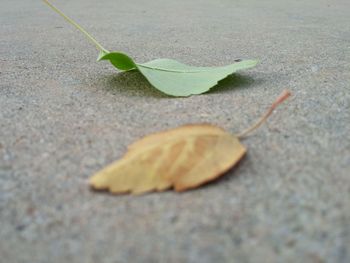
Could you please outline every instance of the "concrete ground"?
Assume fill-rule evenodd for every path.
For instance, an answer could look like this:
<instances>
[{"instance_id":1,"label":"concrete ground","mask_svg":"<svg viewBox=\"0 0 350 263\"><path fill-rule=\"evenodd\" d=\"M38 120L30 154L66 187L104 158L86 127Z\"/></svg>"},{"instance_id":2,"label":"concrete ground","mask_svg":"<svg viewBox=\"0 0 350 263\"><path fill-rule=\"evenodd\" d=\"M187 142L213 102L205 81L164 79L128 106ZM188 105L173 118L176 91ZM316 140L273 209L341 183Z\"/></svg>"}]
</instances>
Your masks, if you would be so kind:
<instances>
[{"instance_id":1,"label":"concrete ground","mask_svg":"<svg viewBox=\"0 0 350 263\"><path fill-rule=\"evenodd\" d=\"M63 0L53 2L80 23L109 49L124 51L141 63L157 58L172 58L193 65L225 65L239 58L260 59L260 64L256 68L231 76L207 94L185 98L170 98L155 90L137 73L119 73L106 62L95 63L97 52L84 37L40 1L28 0L1 0L0 19L0 261L8 263L105 262L336 262L350 262L350 83L350 4L349 0L269 1L249 0L179 0L175 1ZM221 179L200 189L180 194L171 191L138 197L109 195L90 191L86 183L90 175L121 156L129 143L149 133L188 123L210 122L233 132L240 131L253 122L285 87L292 91L293 97L280 107L264 127L242 142L248 147L248 155L238 166Z\"/></svg>"}]
</instances>

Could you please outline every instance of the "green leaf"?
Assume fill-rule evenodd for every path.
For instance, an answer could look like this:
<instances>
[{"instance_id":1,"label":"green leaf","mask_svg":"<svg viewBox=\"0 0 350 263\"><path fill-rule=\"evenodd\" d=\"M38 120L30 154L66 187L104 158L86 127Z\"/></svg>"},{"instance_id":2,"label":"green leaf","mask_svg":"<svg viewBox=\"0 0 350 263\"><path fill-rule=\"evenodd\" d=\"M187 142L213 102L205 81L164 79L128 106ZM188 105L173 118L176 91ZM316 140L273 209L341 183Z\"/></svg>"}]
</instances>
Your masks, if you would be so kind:
<instances>
[{"instance_id":1,"label":"green leaf","mask_svg":"<svg viewBox=\"0 0 350 263\"><path fill-rule=\"evenodd\" d=\"M230 65L218 67L197 67L191 66L169 59L157 59L141 64L136 62L126 54L119 52L110 52L95 40L91 35L75 22L46 0L42 0L55 11L62 16L84 34L100 51L100 53L97 60L107 60L118 69L124 71L137 70L157 89L166 94L174 96L187 96L204 93L217 84L221 80L234 73L237 71L254 67L258 62L254 60L244 60Z\"/></svg>"},{"instance_id":2,"label":"green leaf","mask_svg":"<svg viewBox=\"0 0 350 263\"><path fill-rule=\"evenodd\" d=\"M197 67L186 65L171 59L158 59L142 64L135 63L131 58L124 54L115 52L111 52L99 57L98 60L108 60L117 68L121 70L131 70L138 69L153 86L164 93L174 96L186 96L203 93L207 91L218 83L218 81L239 70L245 69L253 67L257 64L257 61L251 60L246 60L229 65L220 67Z\"/></svg>"},{"instance_id":3,"label":"green leaf","mask_svg":"<svg viewBox=\"0 0 350 263\"><path fill-rule=\"evenodd\" d=\"M111 64L115 66L116 68L120 70L127 71L135 69L137 69L137 65L136 64L128 55L118 52L107 52L101 51L97 59L97 61L104 60L109 60Z\"/></svg>"},{"instance_id":4,"label":"green leaf","mask_svg":"<svg viewBox=\"0 0 350 263\"><path fill-rule=\"evenodd\" d=\"M257 64L257 61L251 60L246 60L229 65L220 67L197 67L186 65L170 59L158 59L142 64L137 64L139 70L155 88L169 95L176 96L186 96L204 93L217 84L219 80L226 78L229 75L239 70L245 69L253 67Z\"/></svg>"}]
</instances>

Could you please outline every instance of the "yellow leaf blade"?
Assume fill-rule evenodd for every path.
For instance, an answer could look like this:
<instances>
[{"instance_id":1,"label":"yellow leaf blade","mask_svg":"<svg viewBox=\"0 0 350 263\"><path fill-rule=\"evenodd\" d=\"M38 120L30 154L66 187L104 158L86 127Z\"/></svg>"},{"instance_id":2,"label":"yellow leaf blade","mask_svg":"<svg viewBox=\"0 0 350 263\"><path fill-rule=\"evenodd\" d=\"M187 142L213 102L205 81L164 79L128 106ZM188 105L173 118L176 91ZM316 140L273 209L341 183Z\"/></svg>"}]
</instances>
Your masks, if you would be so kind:
<instances>
[{"instance_id":1,"label":"yellow leaf blade","mask_svg":"<svg viewBox=\"0 0 350 263\"><path fill-rule=\"evenodd\" d=\"M107 189L112 193L129 193L138 194L153 191L163 191L173 186L177 192L197 187L218 177L224 173L238 162L244 155L246 150L236 137L229 134L222 129L218 127L210 125L187 125L174 129L149 135L136 142L129 146L128 151L121 159L108 166L90 178L90 185L96 189Z\"/></svg>"},{"instance_id":2,"label":"yellow leaf blade","mask_svg":"<svg viewBox=\"0 0 350 263\"><path fill-rule=\"evenodd\" d=\"M204 151L202 152L207 154L201 157L200 163L193 167L186 173L177 176L174 185L176 191L183 191L194 188L213 180L222 175L235 165L246 153L246 148L240 143L238 139L230 135L210 137L200 141L197 145L197 152ZM211 149L207 148L211 147Z\"/></svg>"}]
</instances>

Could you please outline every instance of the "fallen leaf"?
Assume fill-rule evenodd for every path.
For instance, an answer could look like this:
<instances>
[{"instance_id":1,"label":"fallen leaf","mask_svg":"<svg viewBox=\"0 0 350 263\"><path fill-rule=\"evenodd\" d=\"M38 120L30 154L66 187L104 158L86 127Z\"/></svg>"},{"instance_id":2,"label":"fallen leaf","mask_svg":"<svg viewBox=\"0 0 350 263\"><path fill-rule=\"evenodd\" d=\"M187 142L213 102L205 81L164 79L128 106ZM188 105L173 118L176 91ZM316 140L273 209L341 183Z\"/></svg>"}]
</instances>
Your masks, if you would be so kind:
<instances>
[{"instance_id":1,"label":"fallen leaf","mask_svg":"<svg viewBox=\"0 0 350 263\"><path fill-rule=\"evenodd\" d=\"M240 143L239 139L244 137L262 124L279 104L291 94L286 90L272 105L266 113L257 123L238 135L233 135L216 126L205 124L186 125L173 129L149 135L130 145L125 155L119 160L115 162L98 172L90 178L90 184L94 189L103 190L107 190L114 194L126 193L139 194L152 191L163 191L172 187L177 191L183 191L194 188L213 180L219 177L231 168L243 157L246 152L246 148Z\"/></svg>"},{"instance_id":2,"label":"fallen leaf","mask_svg":"<svg viewBox=\"0 0 350 263\"><path fill-rule=\"evenodd\" d=\"M204 93L217 84L219 80L223 79L235 72L243 69L247 69L253 67L257 64L257 61L251 60L244 60L230 65L219 67L197 67L186 65L171 59L158 59L142 64L135 63L131 58L125 59L127 55L116 52L112 52L99 56L98 60L108 60L116 67L121 70L132 70L136 69L141 72L148 81L157 89L168 95L175 96L187 96Z\"/></svg>"},{"instance_id":3,"label":"fallen leaf","mask_svg":"<svg viewBox=\"0 0 350 263\"><path fill-rule=\"evenodd\" d=\"M171 59L158 59L143 63L137 63L126 54L119 52L110 52L99 43L85 30L79 25L46 0L42 0L55 11L62 16L84 34L100 51L100 53L97 60L107 60L118 69L124 71L137 70L157 89L166 94L173 96L187 96L204 93L216 85L219 81L236 72L237 71L254 67L258 62L255 60L245 60L234 63L230 65L218 67L197 67L186 65Z\"/></svg>"},{"instance_id":4,"label":"fallen leaf","mask_svg":"<svg viewBox=\"0 0 350 263\"><path fill-rule=\"evenodd\" d=\"M152 191L163 191L173 186L177 192L197 187L216 178L224 173L237 163L244 155L246 151L245 147L240 143L238 139L220 128L210 125L187 125L178 128L150 135L131 145L128 151L121 160L117 161L96 174L90 180L91 186L96 189L107 189L113 193L122 193L129 192L136 194Z\"/></svg>"}]
</instances>

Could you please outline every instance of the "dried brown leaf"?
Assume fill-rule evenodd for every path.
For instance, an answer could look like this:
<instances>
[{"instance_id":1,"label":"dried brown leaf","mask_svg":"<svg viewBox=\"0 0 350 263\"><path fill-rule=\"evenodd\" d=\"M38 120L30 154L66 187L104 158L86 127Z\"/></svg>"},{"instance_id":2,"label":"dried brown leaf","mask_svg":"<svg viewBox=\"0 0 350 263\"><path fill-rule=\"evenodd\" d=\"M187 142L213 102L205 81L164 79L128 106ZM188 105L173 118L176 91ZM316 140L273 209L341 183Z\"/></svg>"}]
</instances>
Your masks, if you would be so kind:
<instances>
[{"instance_id":1,"label":"dried brown leaf","mask_svg":"<svg viewBox=\"0 0 350 263\"><path fill-rule=\"evenodd\" d=\"M93 176L90 180L91 186L96 189L107 189L113 193L124 193L129 192L136 194L152 191L163 191L173 186L177 192L197 187L218 177L224 173L237 163L244 155L246 150L236 137L215 126L203 124L205 125L188 125L147 136L129 146L128 151L123 158L113 163Z\"/></svg>"},{"instance_id":2,"label":"dried brown leaf","mask_svg":"<svg viewBox=\"0 0 350 263\"><path fill-rule=\"evenodd\" d=\"M213 180L219 177L235 165L246 154L246 148L240 143L239 139L245 136L260 126L280 103L290 96L290 91L284 91L276 100L258 122L238 135L233 135L216 126L207 124L187 125L173 129L149 135L130 145L126 154L119 160L113 163L97 173L90 178L90 184L94 189L103 190L107 190L114 194L126 193L139 194L152 191L163 191L172 187L177 191L183 191L194 188Z\"/></svg>"}]
</instances>

